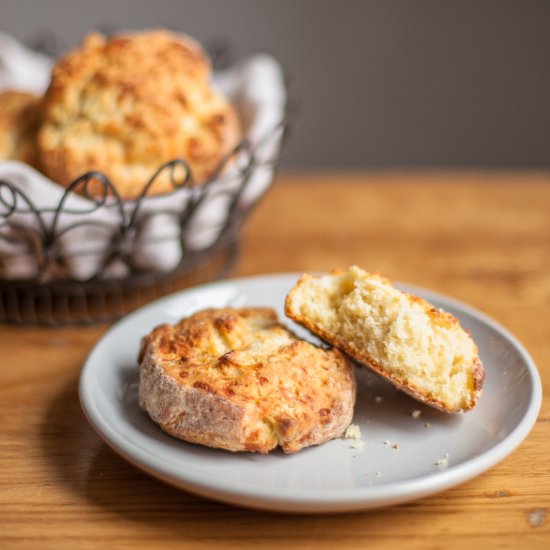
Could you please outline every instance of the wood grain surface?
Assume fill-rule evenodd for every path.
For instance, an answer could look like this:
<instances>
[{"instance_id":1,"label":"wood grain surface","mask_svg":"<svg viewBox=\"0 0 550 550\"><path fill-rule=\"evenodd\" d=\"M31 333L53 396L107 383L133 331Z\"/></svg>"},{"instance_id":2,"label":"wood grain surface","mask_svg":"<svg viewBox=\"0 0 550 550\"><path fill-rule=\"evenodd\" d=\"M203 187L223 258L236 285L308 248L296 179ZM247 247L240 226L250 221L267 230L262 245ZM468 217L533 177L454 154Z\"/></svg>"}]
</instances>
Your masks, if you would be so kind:
<instances>
[{"instance_id":1,"label":"wood grain surface","mask_svg":"<svg viewBox=\"0 0 550 550\"><path fill-rule=\"evenodd\" d=\"M97 327L52 329L0 326L0 547L8 549L33 548L290 548L294 549L349 548L486 548L550 548L550 400L545 397L537 424L520 447L492 470L458 487L420 501L369 512L327 516L271 514L211 502L167 486L132 467L103 444L82 415L77 394L77 381L82 363L97 339L109 328L106 324ZM540 369L545 396L550 393L550 173L489 173L418 172L414 173L283 175L254 212L245 229L242 255L234 275L307 270L326 270L355 263L402 281L424 286L459 298L488 313L513 332L529 351Z\"/></svg>"}]
</instances>

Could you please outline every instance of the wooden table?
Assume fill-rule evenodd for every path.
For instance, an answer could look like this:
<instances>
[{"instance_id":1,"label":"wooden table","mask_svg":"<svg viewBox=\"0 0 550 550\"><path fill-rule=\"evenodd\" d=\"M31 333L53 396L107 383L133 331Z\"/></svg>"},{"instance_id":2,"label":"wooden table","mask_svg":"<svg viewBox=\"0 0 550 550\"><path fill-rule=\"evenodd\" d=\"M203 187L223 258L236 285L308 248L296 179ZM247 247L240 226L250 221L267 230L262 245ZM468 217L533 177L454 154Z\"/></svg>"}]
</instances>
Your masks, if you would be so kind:
<instances>
[{"instance_id":1,"label":"wooden table","mask_svg":"<svg viewBox=\"0 0 550 550\"><path fill-rule=\"evenodd\" d=\"M212 502L172 488L138 471L112 452L90 428L80 409L77 393L79 370L92 345L108 327L54 329L0 327L1 364L0 373L0 547L5 548L294 548L298 549L343 548L550 548L550 400L545 398L538 422L525 442L509 457L487 473L456 488L423 500L376 511L330 516L293 516L251 511ZM354 263L398 279L447 293L476 306L507 326L528 348L540 370L546 395L550 393L550 181L549 173L483 173L423 172L353 175L335 174L282 176L246 226L243 254L235 275L288 271L325 270Z\"/></svg>"}]
</instances>

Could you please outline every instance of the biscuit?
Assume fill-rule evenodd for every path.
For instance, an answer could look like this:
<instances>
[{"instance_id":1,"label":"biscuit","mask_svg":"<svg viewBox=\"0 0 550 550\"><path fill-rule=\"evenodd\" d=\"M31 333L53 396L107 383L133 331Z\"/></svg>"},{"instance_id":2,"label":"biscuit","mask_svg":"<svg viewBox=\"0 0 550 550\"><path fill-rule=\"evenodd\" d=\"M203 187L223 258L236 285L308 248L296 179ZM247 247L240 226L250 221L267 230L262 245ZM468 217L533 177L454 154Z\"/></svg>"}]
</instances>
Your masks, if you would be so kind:
<instances>
[{"instance_id":1,"label":"biscuit","mask_svg":"<svg viewBox=\"0 0 550 550\"><path fill-rule=\"evenodd\" d=\"M18 160L33 166L37 165L36 137L40 120L40 98L29 93L9 90L0 93L0 160Z\"/></svg>"},{"instance_id":2,"label":"biscuit","mask_svg":"<svg viewBox=\"0 0 550 550\"><path fill-rule=\"evenodd\" d=\"M51 83L45 95L43 120L38 139L43 170L54 181L66 186L87 171L101 171L109 177L122 198L131 199L139 196L147 183L161 165L175 159L183 159L188 162L196 185L208 180L240 140L240 128L236 113L230 103L219 93L212 88L210 82L211 70L209 61L199 45L190 38L158 30L140 33L118 35L109 39L97 34L89 35L81 46L60 60L53 68ZM155 182L149 193L155 194L173 191L173 185L167 170ZM93 186L88 190L98 195L102 188Z\"/></svg>"},{"instance_id":3,"label":"biscuit","mask_svg":"<svg viewBox=\"0 0 550 550\"><path fill-rule=\"evenodd\" d=\"M351 422L355 400L355 382L351 361L337 349L325 350L299 339L278 322L275 312L270 308L205 309L173 325L161 325L143 338L139 359L140 373L139 404L163 430L174 436L191 442L232 451L252 451L266 453L279 445L287 453L293 453L305 447L322 443L341 435Z\"/></svg>"},{"instance_id":4,"label":"biscuit","mask_svg":"<svg viewBox=\"0 0 550 550\"><path fill-rule=\"evenodd\" d=\"M447 412L467 411L473 408L480 396L485 374L475 343L454 316L437 308L420 298L401 292L393 287L388 279L353 266L346 271L337 271L325 276L303 275L286 297L285 314L326 341L344 351L359 362L368 366L420 401Z\"/></svg>"}]
</instances>

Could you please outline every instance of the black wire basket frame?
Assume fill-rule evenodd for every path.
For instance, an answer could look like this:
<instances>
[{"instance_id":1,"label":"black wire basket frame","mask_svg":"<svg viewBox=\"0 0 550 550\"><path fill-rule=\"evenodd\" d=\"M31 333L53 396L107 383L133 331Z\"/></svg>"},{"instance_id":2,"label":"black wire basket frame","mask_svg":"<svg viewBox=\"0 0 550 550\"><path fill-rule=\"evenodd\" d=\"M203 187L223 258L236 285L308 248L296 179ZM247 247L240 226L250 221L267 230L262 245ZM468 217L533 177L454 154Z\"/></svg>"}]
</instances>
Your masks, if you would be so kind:
<instances>
[{"instance_id":1,"label":"black wire basket frame","mask_svg":"<svg viewBox=\"0 0 550 550\"><path fill-rule=\"evenodd\" d=\"M0 240L11 241L22 235L16 255L23 249L37 267L33 276L24 280L13 280L0 276L0 321L9 323L51 325L88 324L116 319L142 304L174 289L213 280L227 275L236 258L240 228L259 198L246 199L253 173L260 168L275 170L279 152L288 129L288 116L261 140L253 145L245 139L220 164L209 180L199 185L194 182L192 172L185 160L177 159L162 165L146 184L137 199L123 200L107 176L99 172L90 172L79 177L67 187L55 208L37 208L30 197L12 182L0 179ZM141 267L135 260L136 235L144 231L143 225L148 219L144 206L157 179L169 175L175 197L183 188L188 197L180 210L172 210L168 213L177 220L178 234L176 238L180 251L180 259L175 267L167 271ZM89 223L88 216L99 208L116 212L117 223L109 228L110 238L96 270L84 280L74 279L67 266L79 258L69 258L61 243L67 232ZM196 214L204 205L218 195L224 195L227 207L216 228L216 235L206 247L194 248L190 246L189 234ZM92 206L86 212L70 210L68 200L73 192L87 198ZM260 158L258 151L272 139L281 139L271 158ZM232 170L234 180L231 186L219 185L228 169ZM0 253L0 268L17 259L5 253ZM111 268L116 264L124 267L124 276L115 276ZM68 226L60 224L63 215L69 215L76 220ZM33 220L23 228L17 220L22 215Z\"/></svg>"}]
</instances>

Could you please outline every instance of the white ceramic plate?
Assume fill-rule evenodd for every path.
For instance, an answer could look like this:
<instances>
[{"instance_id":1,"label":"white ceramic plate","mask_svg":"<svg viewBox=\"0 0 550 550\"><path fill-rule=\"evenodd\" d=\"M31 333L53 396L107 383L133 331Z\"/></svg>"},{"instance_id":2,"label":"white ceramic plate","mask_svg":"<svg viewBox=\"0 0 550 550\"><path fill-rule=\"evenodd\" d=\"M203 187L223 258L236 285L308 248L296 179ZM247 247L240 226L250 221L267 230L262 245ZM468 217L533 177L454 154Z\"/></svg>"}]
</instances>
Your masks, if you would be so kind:
<instances>
[{"instance_id":1,"label":"white ceramic plate","mask_svg":"<svg viewBox=\"0 0 550 550\"><path fill-rule=\"evenodd\" d=\"M535 422L542 399L540 377L530 357L513 336L486 316L466 305L422 289L399 285L403 289L421 296L459 317L463 326L472 332L487 371L484 392L475 410L467 414L451 416L426 407L369 373L366 368L357 368L358 396L354 422L359 425L365 445L360 449L352 449L353 440L339 439L289 455L276 451L266 455L227 452L188 443L171 437L162 432L138 406L138 372L136 361L141 336L160 323L172 323L204 307L259 305L276 307L282 319L284 298L299 274L255 277L215 283L174 294L146 306L115 324L97 344L86 361L80 380L80 399L87 417L100 435L116 452L141 469L171 484L204 496L239 505L290 512L337 512L378 507L408 501L438 492L470 479L495 465L520 444ZM288 325L304 337L311 338L304 330L288 321ZM420 410L420 416L412 417L413 410Z\"/></svg>"}]
</instances>

